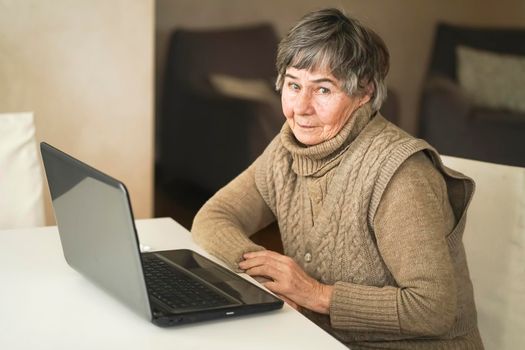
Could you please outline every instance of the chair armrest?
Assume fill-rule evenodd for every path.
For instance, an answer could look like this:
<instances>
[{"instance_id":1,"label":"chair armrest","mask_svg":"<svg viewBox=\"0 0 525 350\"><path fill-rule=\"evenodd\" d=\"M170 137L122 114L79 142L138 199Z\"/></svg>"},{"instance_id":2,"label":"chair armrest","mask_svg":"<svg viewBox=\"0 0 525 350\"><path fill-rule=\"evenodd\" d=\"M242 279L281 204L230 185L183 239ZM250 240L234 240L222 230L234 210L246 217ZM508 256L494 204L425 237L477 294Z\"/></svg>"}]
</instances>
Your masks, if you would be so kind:
<instances>
[{"instance_id":1,"label":"chair armrest","mask_svg":"<svg viewBox=\"0 0 525 350\"><path fill-rule=\"evenodd\" d=\"M521 127L525 121L525 113L500 109L481 107L474 106L462 88L450 79L436 76L428 80L424 87L423 94L423 99L425 102L424 107L428 109L431 104L433 112L437 113L441 110L447 113L442 113L441 118L453 117L458 121L473 121L513 125Z\"/></svg>"},{"instance_id":2,"label":"chair armrest","mask_svg":"<svg viewBox=\"0 0 525 350\"><path fill-rule=\"evenodd\" d=\"M192 144L193 156L185 161L185 174L187 178L204 189L214 192L223 186L251 164L278 132L284 120L270 104L258 101L239 99L228 96L222 96L218 95L201 100L200 102L216 112L211 115L202 109L186 121L191 126L186 130L200 130L197 134L190 136L178 135L182 139L187 138L186 144ZM206 128L201 127L204 120L207 124ZM199 141L192 143L192 138ZM184 175L183 170L177 173ZM195 155L199 159L192 159ZM215 169L212 173L209 169Z\"/></svg>"},{"instance_id":3,"label":"chair armrest","mask_svg":"<svg viewBox=\"0 0 525 350\"><path fill-rule=\"evenodd\" d=\"M439 76L435 76L428 79L424 85L421 101L420 116L420 135L424 138L437 133L441 134L465 128L468 116L473 106L466 94L456 83L449 79Z\"/></svg>"},{"instance_id":4,"label":"chair armrest","mask_svg":"<svg viewBox=\"0 0 525 350\"><path fill-rule=\"evenodd\" d=\"M509 127L525 129L525 113L521 112L511 111L502 109L480 108L475 108L472 113L475 119L481 122L490 123L500 125L505 125Z\"/></svg>"},{"instance_id":5,"label":"chair armrest","mask_svg":"<svg viewBox=\"0 0 525 350\"><path fill-rule=\"evenodd\" d=\"M447 78L440 76L433 76L427 80L423 88L423 97L426 102L431 103L437 113L443 112L441 113L448 115L460 115L465 116L472 108L472 104L465 92L457 83Z\"/></svg>"},{"instance_id":6,"label":"chair armrest","mask_svg":"<svg viewBox=\"0 0 525 350\"><path fill-rule=\"evenodd\" d=\"M224 185L254 161L280 129L284 121L282 113L269 103L225 95L218 92L186 89L183 96L179 94L176 101L172 101L169 113L163 113L159 131L161 136L158 164L159 180L163 183L168 183L176 178L192 183L212 193Z\"/></svg>"},{"instance_id":7,"label":"chair armrest","mask_svg":"<svg viewBox=\"0 0 525 350\"><path fill-rule=\"evenodd\" d=\"M420 117L419 136L427 141L435 147L443 154L455 154L459 151L468 148L469 136L469 130L468 121L470 117L473 106L469 99L464 92L456 83L449 79L441 76L433 76L425 82L421 99L420 112Z\"/></svg>"}]
</instances>

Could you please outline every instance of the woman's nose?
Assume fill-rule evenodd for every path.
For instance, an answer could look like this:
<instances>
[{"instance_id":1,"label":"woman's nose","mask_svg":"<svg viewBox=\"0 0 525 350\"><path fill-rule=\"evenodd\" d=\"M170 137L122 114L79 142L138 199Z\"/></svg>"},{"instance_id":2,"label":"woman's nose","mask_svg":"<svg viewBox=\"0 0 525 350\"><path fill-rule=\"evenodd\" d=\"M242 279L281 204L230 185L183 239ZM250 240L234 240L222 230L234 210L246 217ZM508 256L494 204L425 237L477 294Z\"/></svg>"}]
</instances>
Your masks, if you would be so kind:
<instances>
[{"instance_id":1,"label":"woman's nose","mask_svg":"<svg viewBox=\"0 0 525 350\"><path fill-rule=\"evenodd\" d=\"M313 110L311 93L303 90L298 95L295 102L294 109L295 114L302 115L307 115L312 114Z\"/></svg>"}]
</instances>

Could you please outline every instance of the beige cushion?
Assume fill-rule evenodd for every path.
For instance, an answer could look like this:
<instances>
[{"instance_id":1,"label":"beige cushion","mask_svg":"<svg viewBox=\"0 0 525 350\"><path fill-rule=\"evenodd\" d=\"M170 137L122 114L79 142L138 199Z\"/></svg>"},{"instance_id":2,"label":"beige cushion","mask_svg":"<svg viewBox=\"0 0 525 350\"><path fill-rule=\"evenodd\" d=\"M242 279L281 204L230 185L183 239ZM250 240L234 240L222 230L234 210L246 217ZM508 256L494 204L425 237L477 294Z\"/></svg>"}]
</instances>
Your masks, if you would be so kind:
<instances>
[{"instance_id":1,"label":"beige cushion","mask_svg":"<svg viewBox=\"0 0 525 350\"><path fill-rule=\"evenodd\" d=\"M221 74L212 74L209 78L212 85L217 91L226 96L268 103L277 108L280 109L280 100L278 96L272 88L271 84L267 81L262 79L247 79Z\"/></svg>"},{"instance_id":2,"label":"beige cushion","mask_svg":"<svg viewBox=\"0 0 525 350\"><path fill-rule=\"evenodd\" d=\"M458 158L443 156L443 162L448 166L474 179L476 183L476 190L468 213L464 241L476 302L480 332L486 349L516 349L525 344L525 168L507 166Z\"/></svg>"},{"instance_id":3,"label":"beige cushion","mask_svg":"<svg viewBox=\"0 0 525 350\"><path fill-rule=\"evenodd\" d=\"M41 166L37 152L37 146L35 140L35 130L32 113L14 113L12 114L0 114L0 229L43 226L45 222L43 200L43 182Z\"/></svg>"},{"instance_id":4,"label":"beige cushion","mask_svg":"<svg viewBox=\"0 0 525 350\"><path fill-rule=\"evenodd\" d=\"M479 50L463 46L458 46L457 50L458 64L458 78L460 86L463 88L476 106L505 109L518 112L525 112L525 56L515 56Z\"/></svg>"}]
</instances>

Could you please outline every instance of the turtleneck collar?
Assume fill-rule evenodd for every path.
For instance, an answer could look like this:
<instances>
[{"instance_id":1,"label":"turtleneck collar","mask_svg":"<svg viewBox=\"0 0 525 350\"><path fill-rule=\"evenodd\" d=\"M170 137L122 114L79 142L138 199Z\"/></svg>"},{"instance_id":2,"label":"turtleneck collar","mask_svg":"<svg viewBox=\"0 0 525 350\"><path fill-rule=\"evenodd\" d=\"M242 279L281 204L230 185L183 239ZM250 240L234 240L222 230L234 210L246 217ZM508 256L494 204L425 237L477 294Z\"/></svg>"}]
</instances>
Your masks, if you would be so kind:
<instances>
[{"instance_id":1,"label":"turtleneck collar","mask_svg":"<svg viewBox=\"0 0 525 350\"><path fill-rule=\"evenodd\" d=\"M321 176L338 164L341 156L351 143L364 128L370 120L372 112L369 102L355 111L349 120L335 137L313 146L306 146L298 142L287 122L284 124L280 133L280 138L283 145L290 153L293 159L292 168L295 173L301 176Z\"/></svg>"}]
</instances>

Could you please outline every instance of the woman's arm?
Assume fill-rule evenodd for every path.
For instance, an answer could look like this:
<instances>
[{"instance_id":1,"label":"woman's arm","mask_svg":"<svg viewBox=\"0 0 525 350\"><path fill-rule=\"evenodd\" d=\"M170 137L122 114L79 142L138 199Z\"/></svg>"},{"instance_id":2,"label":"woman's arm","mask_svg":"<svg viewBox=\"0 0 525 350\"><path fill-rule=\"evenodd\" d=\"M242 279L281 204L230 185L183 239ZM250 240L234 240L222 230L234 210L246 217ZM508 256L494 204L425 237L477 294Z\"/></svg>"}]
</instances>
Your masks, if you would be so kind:
<instances>
[{"instance_id":1,"label":"woman's arm","mask_svg":"<svg viewBox=\"0 0 525 350\"><path fill-rule=\"evenodd\" d=\"M247 252L263 250L264 248L254 243L247 237L268 225L276 219L256 188L254 175L256 162L219 191L203 205L195 217L191 231L196 242L209 252L229 264L232 269L239 270L238 264L242 259L243 254Z\"/></svg>"},{"instance_id":2,"label":"woman's arm","mask_svg":"<svg viewBox=\"0 0 525 350\"><path fill-rule=\"evenodd\" d=\"M385 191L374 219L374 227L378 248L385 263L392 274L398 286L381 288L340 282L335 284L330 307L330 315L332 326L336 328L360 331L371 331L431 336L445 333L454 323L456 312L456 292L455 273L445 236L452 231L455 221L449 202L445 183L441 175L421 151L408 159L397 171Z\"/></svg>"}]
</instances>

